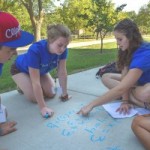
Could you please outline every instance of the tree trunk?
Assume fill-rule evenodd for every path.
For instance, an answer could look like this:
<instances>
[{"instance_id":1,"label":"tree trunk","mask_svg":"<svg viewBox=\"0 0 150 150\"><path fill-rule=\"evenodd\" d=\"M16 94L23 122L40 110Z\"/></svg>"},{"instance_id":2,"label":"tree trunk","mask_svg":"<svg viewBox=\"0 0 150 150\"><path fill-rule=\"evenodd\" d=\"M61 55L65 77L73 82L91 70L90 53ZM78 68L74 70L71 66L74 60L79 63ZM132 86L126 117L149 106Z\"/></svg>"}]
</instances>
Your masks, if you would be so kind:
<instances>
[{"instance_id":1,"label":"tree trunk","mask_svg":"<svg viewBox=\"0 0 150 150\"><path fill-rule=\"evenodd\" d=\"M100 53L104 52L103 51L103 38L101 38L101 46Z\"/></svg>"},{"instance_id":2,"label":"tree trunk","mask_svg":"<svg viewBox=\"0 0 150 150\"><path fill-rule=\"evenodd\" d=\"M38 20L35 26L34 31L35 41L37 41L41 40L41 27L42 23L39 21Z\"/></svg>"},{"instance_id":3,"label":"tree trunk","mask_svg":"<svg viewBox=\"0 0 150 150\"><path fill-rule=\"evenodd\" d=\"M100 35L101 45L100 49L100 53L104 52L102 51L103 49L103 36L101 32L99 33Z\"/></svg>"},{"instance_id":4,"label":"tree trunk","mask_svg":"<svg viewBox=\"0 0 150 150\"><path fill-rule=\"evenodd\" d=\"M30 0L28 2L21 0L22 4L24 5L27 10L29 14L32 25L34 31L35 41L37 41L41 40L41 28L44 16L44 13L42 9L42 0L38 0L38 9L39 7L38 15L34 16L33 6L33 2L34 1Z\"/></svg>"},{"instance_id":5,"label":"tree trunk","mask_svg":"<svg viewBox=\"0 0 150 150\"><path fill-rule=\"evenodd\" d=\"M98 38L99 32L96 32L96 40L98 40Z\"/></svg>"}]
</instances>

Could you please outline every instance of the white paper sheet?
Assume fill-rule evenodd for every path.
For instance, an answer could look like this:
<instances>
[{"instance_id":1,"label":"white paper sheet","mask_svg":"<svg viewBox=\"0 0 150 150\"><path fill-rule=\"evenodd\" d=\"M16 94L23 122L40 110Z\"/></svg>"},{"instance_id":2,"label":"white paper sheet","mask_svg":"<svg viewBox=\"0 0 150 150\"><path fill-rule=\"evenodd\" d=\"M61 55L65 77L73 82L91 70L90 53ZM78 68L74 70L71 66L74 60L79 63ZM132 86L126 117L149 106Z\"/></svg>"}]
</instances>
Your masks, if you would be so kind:
<instances>
[{"instance_id":1,"label":"white paper sheet","mask_svg":"<svg viewBox=\"0 0 150 150\"><path fill-rule=\"evenodd\" d=\"M111 103L102 105L107 112L114 118L124 118L131 117L138 114L141 115L146 114L150 114L150 110L149 110L142 108L133 108L131 109L129 114L121 114L118 112L115 111L120 107L120 106L122 102L114 102L116 103Z\"/></svg>"},{"instance_id":2,"label":"white paper sheet","mask_svg":"<svg viewBox=\"0 0 150 150\"><path fill-rule=\"evenodd\" d=\"M1 105L0 110L0 123L6 122L6 111L5 113L6 107L3 105Z\"/></svg>"},{"instance_id":3,"label":"white paper sheet","mask_svg":"<svg viewBox=\"0 0 150 150\"><path fill-rule=\"evenodd\" d=\"M139 115L150 114L150 110L142 108L136 108L136 110L137 110Z\"/></svg>"}]
</instances>

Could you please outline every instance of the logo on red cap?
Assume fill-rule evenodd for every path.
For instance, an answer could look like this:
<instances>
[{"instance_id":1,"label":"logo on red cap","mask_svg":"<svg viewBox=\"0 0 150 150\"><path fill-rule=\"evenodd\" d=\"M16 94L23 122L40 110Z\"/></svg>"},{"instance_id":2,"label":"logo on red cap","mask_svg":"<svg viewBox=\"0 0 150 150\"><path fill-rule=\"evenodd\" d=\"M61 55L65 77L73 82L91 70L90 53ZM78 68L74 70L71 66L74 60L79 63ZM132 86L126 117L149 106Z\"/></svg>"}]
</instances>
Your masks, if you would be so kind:
<instances>
[{"instance_id":1,"label":"logo on red cap","mask_svg":"<svg viewBox=\"0 0 150 150\"><path fill-rule=\"evenodd\" d=\"M15 40L19 38L20 38L21 34L20 29L21 31L19 24L19 23L16 18L12 16L12 15L8 13L0 12L0 42L6 42Z\"/></svg>"},{"instance_id":2,"label":"logo on red cap","mask_svg":"<svg viewBox=\"0 0 150 150\"><path fill-rule=\"evenodd\" d=\"M14 37L12 36L16 36L17 37L20 32L20 26L16 27L10 29L7 29L5 33L6 38L9 38L7 39Z\"/></svg>"},{"instance_id":3,"label":"logo on red cap","mask_svg":"<svg viewBox=\"0 0 150 150\"><path fill-rule=\"evenodd\" d=\"M14 48L25 46L32 43L34 39L34 36L28 32L21 30L18 20L12 15L6 12L1 12L0 10L0 46L3 45L1 46L6 46Z\"/></svg>"}]
</instances>

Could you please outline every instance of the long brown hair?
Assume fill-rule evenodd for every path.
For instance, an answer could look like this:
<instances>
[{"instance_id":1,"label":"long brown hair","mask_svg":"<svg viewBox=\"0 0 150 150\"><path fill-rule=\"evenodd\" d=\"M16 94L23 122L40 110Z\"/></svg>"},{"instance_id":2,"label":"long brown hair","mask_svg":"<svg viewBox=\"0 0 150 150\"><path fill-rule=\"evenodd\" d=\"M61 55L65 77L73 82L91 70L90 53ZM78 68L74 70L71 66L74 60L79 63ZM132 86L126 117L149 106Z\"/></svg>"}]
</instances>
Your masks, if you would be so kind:
<instances>
[{"instance_id":1,"label":"long brown hair","mask_svg":"<svg viewBox=\"0 0 150 150\"><path fill-rule=\"evenodd\" d=\"M129 46L127 50L123 51L120 49L119 48L118 56L118 60L117 65L119 70L122 70L125 66L129 66L132 56L132 55L137 49L141 44L143 41L143 39L140 32L138 27L135 22L134 22L131 20L127 18L121 21L114 27L114 31L116 31L122 33L126 36L129 41Z\"/></svg>"}]
</instances>

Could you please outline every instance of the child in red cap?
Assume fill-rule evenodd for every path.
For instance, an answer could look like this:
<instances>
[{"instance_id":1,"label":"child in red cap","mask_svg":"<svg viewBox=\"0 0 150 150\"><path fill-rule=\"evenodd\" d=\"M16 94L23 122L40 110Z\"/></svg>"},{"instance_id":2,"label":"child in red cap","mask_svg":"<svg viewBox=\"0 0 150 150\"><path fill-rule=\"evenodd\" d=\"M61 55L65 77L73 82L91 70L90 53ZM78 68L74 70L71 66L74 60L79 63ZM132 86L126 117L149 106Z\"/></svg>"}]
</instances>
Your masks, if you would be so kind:
<instances>
[{"instance_id":1,"label":"child in red cap","mask_svg":"<svg viewBox=\"0 0 150 150\"><path fill-rule=\"evenodd\" d=\"M17 53L16 49L19 47L25 46L32 43L34 39L34 36L31 34L25 31L22 31L20 27L19 23L15 17L10 14L6 12L0 12L0 75L2 74L2 70L3 64L9 60L12 56L17 54ZM0 136L5 135L12 132L16 130L16 128L14 127L16 124L16 122L12 121L13 122L8 122L0 123ZM1 106L1 102L0 104L0 108L2 108Z\"/></svg>"}]
</instances>

